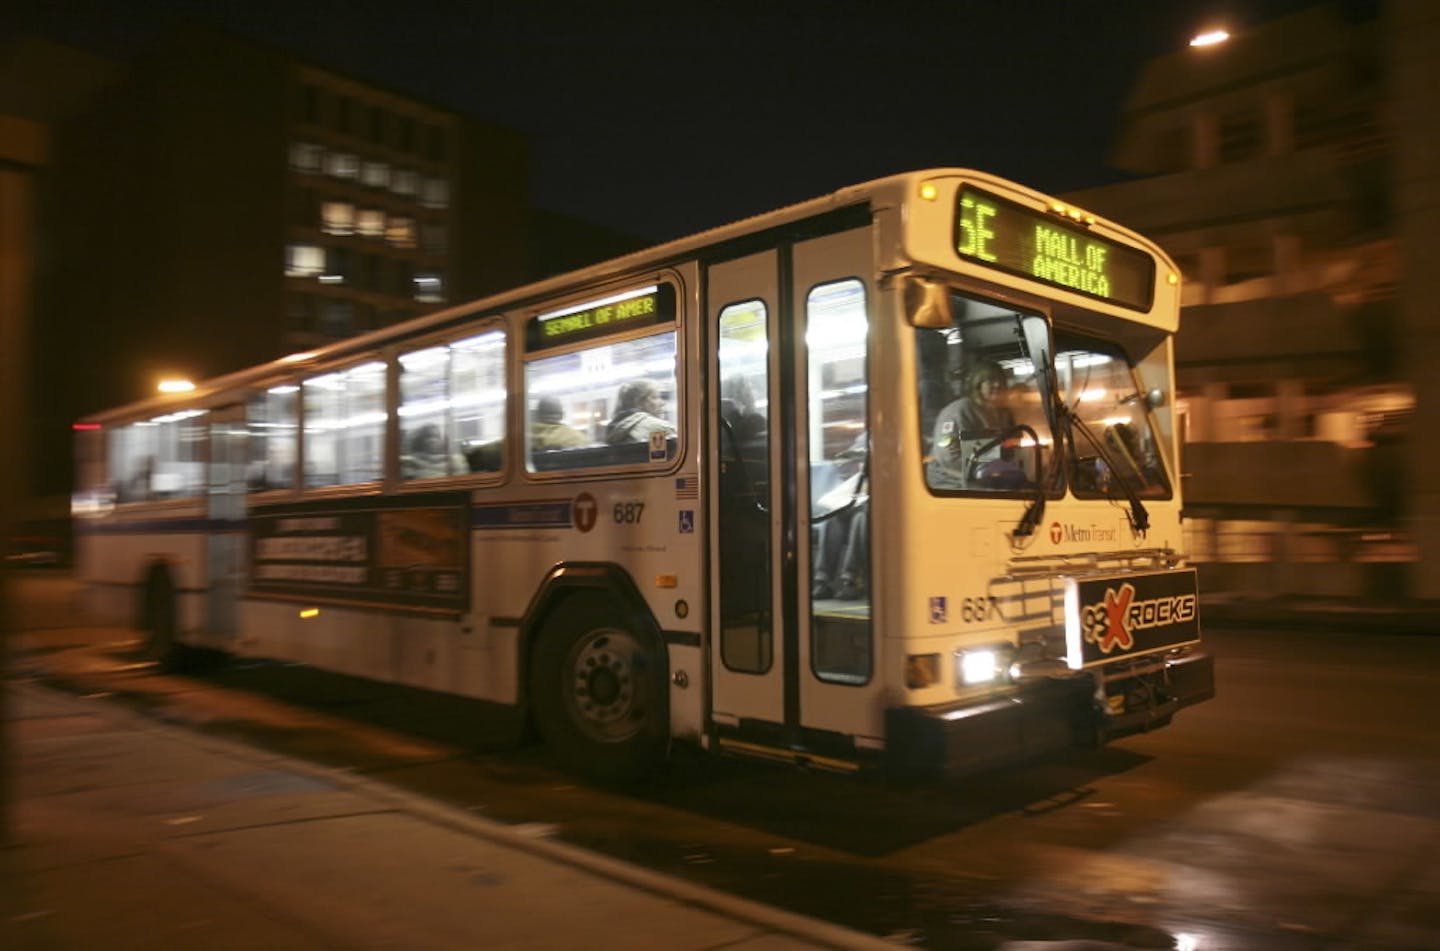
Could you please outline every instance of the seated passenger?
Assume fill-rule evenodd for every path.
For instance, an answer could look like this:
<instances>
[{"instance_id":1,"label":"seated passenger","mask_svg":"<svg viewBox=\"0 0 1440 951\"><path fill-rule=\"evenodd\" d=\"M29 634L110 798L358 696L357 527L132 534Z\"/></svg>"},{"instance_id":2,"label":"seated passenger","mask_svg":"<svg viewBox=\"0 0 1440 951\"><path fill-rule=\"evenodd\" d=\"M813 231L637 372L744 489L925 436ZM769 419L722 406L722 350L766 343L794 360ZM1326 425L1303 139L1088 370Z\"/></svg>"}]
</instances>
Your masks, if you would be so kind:
<instances>
[{"instance_id":1,"label":"seated passenger","mask_svg":"<svg viewBox=\"0 0 1440 951\"><path fill-rule=\"evenodd\" d=\"M401 456L401 475L407 480L443 477L468 471L468 467L463 458L449 454L446 450L444 437L438 425L425 423L410 436L408 453Z\"/></svg>"},{"instance_id":2,"label":"seated passenger","mask_svg":"<svg viewBox=\"0 0 1440 951\"><path fill-rule=\"evenodd\" d=\"M539 399L532 413L531 432L531 451L541 451L571 448L588 445L590 441L584 434L563 422L564 414L562 405L556 397L547 396Z\"/></svg>"},{"instance_id":3,"label":"seated passenger","mask_svg":"<svg viewBox=\"0 0 1440 951\"><path fill-rule=\"evenodd\" d=\"M819 523L814 549L812 599L864 600L868 593L868 491L865 458L868 448L867 434L863 432L837 458L843 469L843 481L821 497L814 507L817 515L825 519Z\"/></svg>"},{"instance_id":4,"label":"seated passenger","mask_svg":"<svg viewBox=\"0 0 1440 951\"><path fill-rule=\"evenodd\" d=\"M721 415L730 428L737 442L743 444L763 434L766 429L766 418L757 411L752 387L744 377L733 376L723 379L721 389Z\"/></svg>"},{"instance_id":5,"label":"seated passenger","mask_svg":"<svg viewBox=\"0 0 1440 951\"><path fill-rule=\"evenodd\" d=\"M676 434L676 427L663 417L665 409L658 387L652 380L640 379L623 384L618 391L616 408L606 430L606 442L611 445L635 442L648 443L652 434L662 433L668 436Z\"/></svg>"}]
</instances>

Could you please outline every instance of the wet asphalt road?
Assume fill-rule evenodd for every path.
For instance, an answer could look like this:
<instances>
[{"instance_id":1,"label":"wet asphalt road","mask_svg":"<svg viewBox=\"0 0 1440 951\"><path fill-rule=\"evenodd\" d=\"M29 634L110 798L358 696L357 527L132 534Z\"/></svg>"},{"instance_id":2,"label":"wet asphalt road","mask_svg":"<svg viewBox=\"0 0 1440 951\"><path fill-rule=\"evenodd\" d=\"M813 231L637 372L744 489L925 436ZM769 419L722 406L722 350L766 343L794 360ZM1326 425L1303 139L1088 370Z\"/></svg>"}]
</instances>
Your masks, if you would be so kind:
<instances>
[{"instance_id":1,"label":"wet asphalt road","mask_svg":"<svg viewBox=\"0 0 1440 951\"><path fill-rule=\"evenodd\" d=\"M1086 942L1118 948L1440 948L1440 636L1221 630L1206 635L1217 662L1218 699L1181 713L1170 728L1085 753L952 786L895 786L879 778L835 776L684 754L642 789L599 789L575 782L536 745L514 745L522 724L482 704L349 680L283 664L235 664L190 677L163 675L138 660L127 632L86 627L73 610L73 587L64 575L36 571L17 579L10 676L35 677L101 702L127 703L158 717L309 760L372 775L404 788L646 867L922 948L992 949L1014 942Z\"/></svg>"}]
</instances>

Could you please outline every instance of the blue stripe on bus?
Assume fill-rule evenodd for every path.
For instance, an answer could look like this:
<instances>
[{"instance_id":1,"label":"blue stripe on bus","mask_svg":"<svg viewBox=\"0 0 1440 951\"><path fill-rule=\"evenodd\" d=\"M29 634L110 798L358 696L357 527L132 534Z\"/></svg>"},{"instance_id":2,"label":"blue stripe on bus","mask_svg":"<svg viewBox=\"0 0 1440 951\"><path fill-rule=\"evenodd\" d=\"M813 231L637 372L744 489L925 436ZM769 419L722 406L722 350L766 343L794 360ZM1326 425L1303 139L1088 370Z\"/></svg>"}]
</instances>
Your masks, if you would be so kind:
<instances>
[{"instance_id":1,"label":"blue stripe on bus","mask_svg":"<svg viewBox=\"0 0 1440 951\"><path fill-rule=\"evenodd\" d=\"M567 499L514 503L477 504L473 506L471 524L474 529L524 529L570 527L572 523L572 501Z\"/></svg>"},{"instance_id":2,"label":"blue stripe on bus","mask_svg":"<svg viewBox=\"0 0 1440 951\"><path fill-rule=\"evenodd\" d=\"M76 532L87 534L177 534L200 533L210 534L233 533L243 533L246 529L244 521L209 519L202 516L170 519L153 519L130 521L79 519L74 522Z\"/></svg>"},{"instance_id":3,"label":"blue stripe on bus","mask_svg":"<svg viewBox=\"0 0 1440 951\"><path fill-rule=\"evenodd\" d=\"M471 525L473 529L487 530L504 529L567 528L573 524L573 501L569 499L550 499L541 501L477 504L472 506ZM242 532L248 529L247 521L223 520L192 516L183 518L134 520L82 519L75 522L77 532L93 534L161 534Z\"/></svg>"}]
</instances>

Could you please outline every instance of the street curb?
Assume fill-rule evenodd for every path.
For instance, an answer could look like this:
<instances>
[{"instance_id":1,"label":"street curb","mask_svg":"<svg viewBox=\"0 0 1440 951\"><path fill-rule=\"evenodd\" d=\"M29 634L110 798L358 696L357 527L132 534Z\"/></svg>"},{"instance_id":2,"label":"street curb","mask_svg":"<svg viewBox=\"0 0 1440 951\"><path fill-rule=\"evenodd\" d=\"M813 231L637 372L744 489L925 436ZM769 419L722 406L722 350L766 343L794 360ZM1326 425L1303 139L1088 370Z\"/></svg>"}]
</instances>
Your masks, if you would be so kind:
<instances>
[{"instance_id":1,"label":"street curb","mask_svg":"<svg viewBox=\"0 0 1440 951\"><path fill-rule=\"evenodd\" d=\"M862 951L893 951L897 944L881 938L676 879L565 843L536 838L498 821L467 813L456 807L442 805L376 779L342 769L326 767L193 730L100 700L104 719L126 728L161 734L209 753L254 764L283 764L287 770L380 802L384 807L413 816L421 820L547 860L573 867L671 900L801 940L839 949ZM83 705L79 697L36 683L13 679L8 686L17 693L47 694Z\"/></svg>"}]
</instances>

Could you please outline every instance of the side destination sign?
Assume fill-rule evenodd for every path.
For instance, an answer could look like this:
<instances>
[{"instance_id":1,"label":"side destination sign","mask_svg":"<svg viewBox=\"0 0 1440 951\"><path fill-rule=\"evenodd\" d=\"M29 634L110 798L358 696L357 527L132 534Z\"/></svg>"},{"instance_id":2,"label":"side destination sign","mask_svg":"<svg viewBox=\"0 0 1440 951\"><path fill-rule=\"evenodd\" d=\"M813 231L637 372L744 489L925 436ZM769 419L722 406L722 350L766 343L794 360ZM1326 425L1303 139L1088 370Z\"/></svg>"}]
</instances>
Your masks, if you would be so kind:
<instances>
[{"instance_id":1,"label":"side destination sign","mask_svg":"<svg viewBox=\"0 0 1440 951\"><path fill-rule=\"evenodd\" d=\"M526 333L527 351L535 351L658 324L671 323L675 320L675 288L663 283L632 290L575 306L540 314L529 320Z\"/></svg>"},{"instance_id":2,"label":"side destination sign","mask_svg":"<svg viewBox=\"0 0 1440 951\"><path fill-rule=\"evenodd\" d=\"M1055 217L967 185L958 192L953 239L957 253L966 259L1137 310L1149 310L1154 295L1155 265L1152 255L1106 238Z\"/></svg>"}]
</instances>

